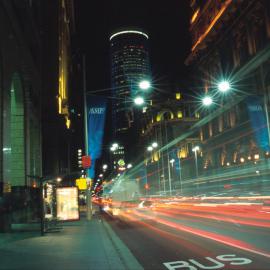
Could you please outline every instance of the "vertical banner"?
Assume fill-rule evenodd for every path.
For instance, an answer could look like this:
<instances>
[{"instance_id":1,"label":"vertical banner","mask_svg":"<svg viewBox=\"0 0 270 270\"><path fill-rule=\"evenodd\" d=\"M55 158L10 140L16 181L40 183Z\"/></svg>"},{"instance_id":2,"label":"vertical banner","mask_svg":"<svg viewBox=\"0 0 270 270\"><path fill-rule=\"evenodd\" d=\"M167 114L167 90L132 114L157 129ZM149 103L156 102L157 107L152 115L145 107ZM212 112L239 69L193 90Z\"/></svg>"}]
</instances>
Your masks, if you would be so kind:
<instances>
[{"instance_id":1,"label":"vertical banner","mask_svg":"<svg viewBox=\"0 0 270 270\"><path fill-rule=\"evenodd\" d=\"M246 98L247 107L251 123L251 125L254 130L255 137L258 145L261 149L265 151L269 151L270 150L269 143L268 129L267 124L265 112L263 104L263 98L261 97L254 96Z\"/></svg>"},{"instance_id":2,"label":"vertical banner","mask_svg":"<svg viewBox=\"0 0 270 270\"><path fill-rule=\"evenodd\" d=\"M92 161L91 166L89 170L89 177L93 179L95 175L95 162L101 155L104 130L104 126L106 113L106 98L98 96L99 97L91 96L87 96L87 112L88 116L87 120L88 134L88 154Z\"/></svg>"}]
</instances>

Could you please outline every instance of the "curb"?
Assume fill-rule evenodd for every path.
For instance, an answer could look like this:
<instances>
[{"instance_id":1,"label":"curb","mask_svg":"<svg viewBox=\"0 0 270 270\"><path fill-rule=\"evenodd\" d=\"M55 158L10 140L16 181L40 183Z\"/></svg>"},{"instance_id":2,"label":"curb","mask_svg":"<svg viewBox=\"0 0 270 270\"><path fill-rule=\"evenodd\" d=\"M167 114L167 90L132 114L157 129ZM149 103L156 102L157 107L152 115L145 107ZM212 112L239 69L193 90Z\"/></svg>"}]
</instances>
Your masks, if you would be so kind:
<instances>
[{"instance_id":1,"label":"curb","mask_svg":"<svg viewBox=\"0 0 270 270\"><path fill-rule=\"evenodd\" d=\"M106 233L107 233L109 238L118 254L120 259L127 270L142 270L144 269L130 251L125 245L119 238L112 229L108 223L104 220L103 219L103 224L105 228Z\"/></svg>"}]
</instances>

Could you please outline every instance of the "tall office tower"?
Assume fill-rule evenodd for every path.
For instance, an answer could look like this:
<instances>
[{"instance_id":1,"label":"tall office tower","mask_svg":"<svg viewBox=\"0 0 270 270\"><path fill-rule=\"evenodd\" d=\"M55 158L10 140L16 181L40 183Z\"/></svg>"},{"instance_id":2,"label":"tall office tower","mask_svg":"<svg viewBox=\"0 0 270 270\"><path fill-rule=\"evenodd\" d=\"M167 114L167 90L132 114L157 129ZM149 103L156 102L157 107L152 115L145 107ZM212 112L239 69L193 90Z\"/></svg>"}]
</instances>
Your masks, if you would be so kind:
<instances>
[{"instance_id":1,"label":"tall office tower","mask_svg":"<svg viewBox=\"0 0 270 270\"><path fill-rule=\"evenodd\" d=\"M140 29L127 29L123 29L116 31L110 36L111 56L111 79L112 93L114 98L112 106L113 126L114 134L116 139L121 138L125 138L131 129L134 128L134 123L135 117L133 103L133 99L140 90L138 85L143 79L150 80L150 70L148 48L148 35Z\"/></svg>"}]
</instances>

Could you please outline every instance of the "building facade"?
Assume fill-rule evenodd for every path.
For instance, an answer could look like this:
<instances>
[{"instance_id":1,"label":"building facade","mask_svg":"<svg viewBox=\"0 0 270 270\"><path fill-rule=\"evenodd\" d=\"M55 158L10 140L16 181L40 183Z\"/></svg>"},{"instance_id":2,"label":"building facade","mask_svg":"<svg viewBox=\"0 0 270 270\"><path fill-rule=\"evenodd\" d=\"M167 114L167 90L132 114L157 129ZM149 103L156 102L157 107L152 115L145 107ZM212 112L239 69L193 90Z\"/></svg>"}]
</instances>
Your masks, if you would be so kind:
<instances>
[{"instance_id":1,"label":"building facade","mask_svg":"<svg viewBox=\"0 0 270 270\"><path fill-rule=\"evenodd\" d=\"M200 123L200 133L201 147L198 182L201 192L207 194L213 193L250 194L254 192L260 194L269 192L269 149L269 107L270 73L269 67L270 51L270 11L268 1L237 1L227 0L221 1L209 0L204 2L192 0L191 5L193 13L191 20L190 31L192 39L192 48L186 62L193 70L195 84L192 85L193 89L204 89L204 91L197 90L198 95L206 95L214 97L214 104L201 110L205 121ZM217 90L220 81L228 81L231 88L225 94Z\"/></svg>"},{"instance_id":2,"label":"building facade","mask_svg":"<svg viewBox=\"0 0 270 270\"><path fill-rule=\"evenodd\" d=\"M42 88L41 79L41 66L42 56L41 51L42 47L41 40L41 5L40 1L1 1L0 6L0 31L1 35L0 48L0 124L1 128L0 137L1 150L0 155L0 202L7 205L1 209L6 209L13 207L13 214L12 219L16 222L20 222L22 219L31 218L29 209L33 207L33 202L34 190L37 185L34 175L42 175L41 132L41 92ZM8 226L8 222L0 222L0 227ZM5 201L10 197L9 204Z\"/></svg>"},{"instance_id":3,"label":"building facade","mask_svg":"<svg viewBox=\"0 0 270 270\"><path fill-rule=\"evenodd\" d=\"M43 80L42 78L44 92L42 96L42 101L43 142L43 175L53 175L68 173L71 169L72 162L77 153L77 149L73 149L73 141L75 125L71 121L71 119L75 120L75 116L78 114L77 110L73 112L74 107L71 103L70 97L74 97L72 90L75 84L72 80L75 72L78 79L76 64L72 65L72 61L78 61L78 55L72 59L72 48L71 43L75 30L74 5L72 0L59 0L43 3L43 51L44 55L43 64ZM46 57L47 54L51 57Z\"/></svg>"},{"instance_id":4,"label":"building facade","mask_svg":"<svg viewBox=\"0 0 270 270\"><path fill-rule=\"evenodd\" d=\"M150 80L150 70L148 46L148 36L144 31L130 28L115 31L110 37L111 59L111 83L113 100L112 98L112 112L114 137L126 150L127 144L131 138L135 137L137 130L137 123L136 119L140 111L133 108L134 101L133 100L137 94L141 91L139 88L139 83L143 80Z\"/></svg>"},{"instance_id":5,"label":"building facade","mask_svg":"<svg viewBox=\"0 0 270 270\"><path fill-rule=\"evenodd\" d=\"M192 148L199 143L199 132L188 133L192 127L200 119L200 115L196 110L196 104L188 97L180 93L176 93L175 98L171 98L153 101L144 114L143 120L144 124L141 130L141 138L140 145L142 145L145 170L145 174L142 185L145 185L148 194L169 194L181 193L182 185L182 181L194 177L194 172L193 168L194 164Z\"/></svg>"}]
</instances>

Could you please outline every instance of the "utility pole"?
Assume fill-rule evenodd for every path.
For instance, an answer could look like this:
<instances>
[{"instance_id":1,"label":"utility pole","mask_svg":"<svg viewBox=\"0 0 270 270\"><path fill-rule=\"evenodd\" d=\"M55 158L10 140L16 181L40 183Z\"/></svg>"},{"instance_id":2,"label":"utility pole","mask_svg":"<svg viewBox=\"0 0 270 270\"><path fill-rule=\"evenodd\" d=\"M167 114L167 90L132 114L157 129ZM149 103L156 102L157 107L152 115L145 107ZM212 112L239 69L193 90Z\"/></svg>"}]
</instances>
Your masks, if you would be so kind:
<instances>
[{"instance_id":1,"label":"utility pole","mask_svg":"<svg viewBox=\"0 0 270 270\"><path fill-rule=\"evenodd\" d=\"M87 110L86 88L86 70L85 55L83 55L83 86L84 104L84 124L85 142L85 155L87 156L89 152L88 149L88 127L87 120L88 115ZM92 218L92 212L91 189L90 183L87 183L86 198L87 202L86 203L87 206L86 213L87 220L91 220ZM86 169L86 177L88 177L88 174Z\"/></svg>"}]
</instances>

